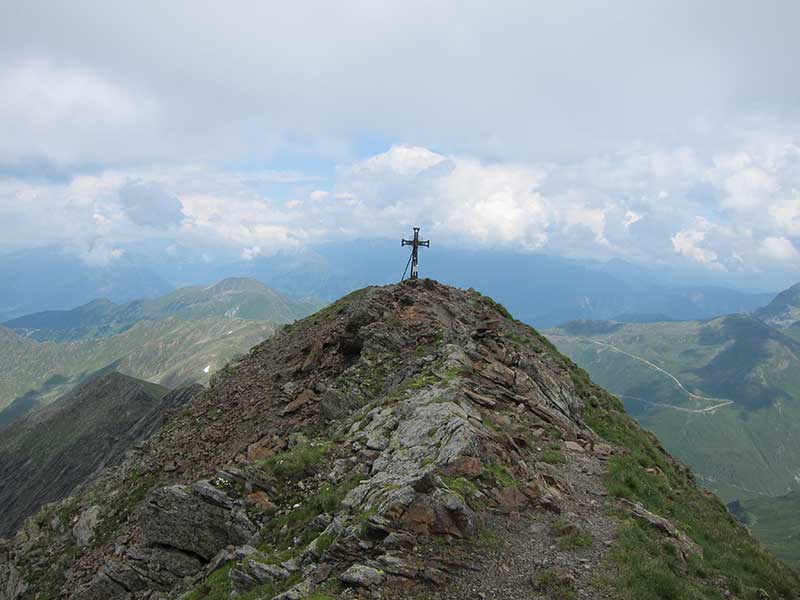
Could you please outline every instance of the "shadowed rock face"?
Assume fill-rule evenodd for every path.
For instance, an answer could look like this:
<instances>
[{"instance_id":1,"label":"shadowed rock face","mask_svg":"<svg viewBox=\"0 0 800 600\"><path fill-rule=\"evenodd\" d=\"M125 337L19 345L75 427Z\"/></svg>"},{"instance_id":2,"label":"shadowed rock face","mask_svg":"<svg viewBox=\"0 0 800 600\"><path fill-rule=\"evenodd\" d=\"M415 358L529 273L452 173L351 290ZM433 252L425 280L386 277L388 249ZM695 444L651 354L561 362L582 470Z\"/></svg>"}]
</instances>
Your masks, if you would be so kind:
<instances>
[{"instance_id":1,"label":"shadowed rock face","mask_svg":"<svg viewBox=\"0 0 800 600\"><path fill-rule=\"evenodd\" d=\"M0 434L0 504L4 507L0 514L0 535L11 535L26 517L34 513L45 503L61 500L80 486L93 480L106 467L118 464L132 447L151 436L160 424L165 413L186 403L203 388L197 386L174 391L118 373L113 373L89 381L53 404L22 419Z\"/></svg>"},{"instance_id":2,"label":"shadowed rock face","mask_svg":"<svg viewBox=\"0 0 800 600\"><path fill-rule=\"evenodd\" d=\"M443 598L463 598L478 591L486 597L549 597L519 588L496 588L509 578L476 541L502 523L514 524L512 545L501 559L529 570L531 557L575 569L571 581L588 598L617 533L617 518L601 509L606 461L622 452L602 440L584 421L585 403L600 394L534 330L511 319L503 308L482 295L423 280L359 291L267 340L216 376L207 391L172 417L133 455L67 502L53 506L28 521L1 557L16 569L14 582L38 593L90 599L222 596L252 592L263 599L301 599L315 591L352 598L376 592L392 598L411 598L423 593ZM690 538L664 517L642 507L643 521L690 547ZM554 537L594 541L582 556L562 548ZM91 543L76 549L72 525L80 521L93 531ZM646 438L650 454L665 457L664 452L632 423L624 425ZM691 485L686 472L664 457L662 462Z\"/></svg>"}]
</instances>

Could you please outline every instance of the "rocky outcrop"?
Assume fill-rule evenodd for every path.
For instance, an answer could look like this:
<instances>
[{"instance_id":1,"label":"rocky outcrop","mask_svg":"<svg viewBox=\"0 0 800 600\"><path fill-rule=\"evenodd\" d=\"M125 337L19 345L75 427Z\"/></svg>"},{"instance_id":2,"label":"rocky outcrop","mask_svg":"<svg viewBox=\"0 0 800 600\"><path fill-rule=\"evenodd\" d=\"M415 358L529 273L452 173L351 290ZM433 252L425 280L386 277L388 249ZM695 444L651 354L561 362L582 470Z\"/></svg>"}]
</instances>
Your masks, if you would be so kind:
<instances>
[{"instance_id":1,"label":"rocky outcrop","mask_svg":"<svg viewBox=\"0 0 800 600\"><path fill-rule=\"evenodd\" d=\"M13 564L7 563L0 563L0 600L17 600L22 597L28 588L27 584L22 578L17 568Z\"/></svg>"},{"instance_id":2,"label":"rocky outcrop","mask_svg":"<svg viewBox=\"0 0 800 600\"><path fill-rule=\"evenodd\" d=\"M674 545L678 554L683 560L687 560L690 556L703 556L703 549L696 543L685 533L681 531L669 520L659 516L646 509L639 503L632 502L624 498L620 498L617 502L620 509L634 517L643 521L665 535L670 543Z\"/></svg>"},{"instance_id":3,"label":"rocky outcrop","mask_svg":"<svg viewBox=\"0 0 800 600\"><path fill-rule=\"evenodd\" d=\"M258 528L248 514L244 502L229 497L220 478L220 486L216 487L206 480L189 487L176 485L152 490L133 517L137 527L137 543L126 546L118 545L115 550L116 556L108 560L90 582L77 593L79 597L94 600L117 598L132 593L171 589L184 578L195 576L226 546L241 546L252 540Z\"/></svg>"}]
</instances>

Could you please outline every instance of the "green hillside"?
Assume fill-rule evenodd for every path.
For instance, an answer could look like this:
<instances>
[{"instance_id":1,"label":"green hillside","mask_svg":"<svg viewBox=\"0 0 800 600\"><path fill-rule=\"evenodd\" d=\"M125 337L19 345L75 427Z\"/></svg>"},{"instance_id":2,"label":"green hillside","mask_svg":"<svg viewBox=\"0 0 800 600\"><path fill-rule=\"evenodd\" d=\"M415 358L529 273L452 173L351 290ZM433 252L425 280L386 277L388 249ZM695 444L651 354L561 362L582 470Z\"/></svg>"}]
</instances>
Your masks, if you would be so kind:
<instances>
[{"instance_id":1,"label":"green hillside","mask_svg":"<svg viewBox=\"0 0 800 600\"><path fill-rule=\"evenodd\" d=\"M800 571L800 493L794 492L777 498L763 497L754 498L741 503L740 508L741 512L737 513L756 537L764 542L772 551L777 556L796 569Z\"/></svg>"},{"instance_id":2,"label":"green hillside","mask_svg":"<svg viewBox=\"0 0 800 600\"><path fill-rule=\"evenodd\" d=\"M277 326L273 323L228 317L215 317L188 321L173 317L157 321L144 320L116 336L68 342L40 342L20 336L0 326L0 411L0 427L34 407L48 403L91 375L104 370L117 370L122 373L170 387L176 387L194 382L207 383L211 375L233 358L274 333Z\"/></svg>"},{"instance_id":3,"label":"green hillside","mask_svg":"<svg viewBox=\"0 0 800 600\"><path fill-rule=\"evenodd\" d=\"M641 324L600 324L574 323L550 332L550 337L563 352L589 371L595 380L623 398L627 407L643 425L655 432L670 451L689 464L708 486L728 501L762 494L781 495L800 487L797 477L800 472L800 342L754 318L737 314L704 322L680 322Z\"/></svg>"},{"instance_id":4,"label":"green hillside","mask_svg":"<svg viewBox=\"0 0 800 600\"><path fill-rule=\"evenodd\" d=\"M41 312L17 318L2 324L7 328L27 337L40 341L71 341L88 338L108 337L126 331L142 320L158 320L170 317L178 317L185 320L196 320L220 316L242 319L289 323L312 312L320 307L320 303L312 300L293 300L253 279L241 278L229 278L214 285L202 287L198 286L182 288L159 298L140 300L121 305L105 300L96 300L71 310Z\"/></svg>"}]
</instances>

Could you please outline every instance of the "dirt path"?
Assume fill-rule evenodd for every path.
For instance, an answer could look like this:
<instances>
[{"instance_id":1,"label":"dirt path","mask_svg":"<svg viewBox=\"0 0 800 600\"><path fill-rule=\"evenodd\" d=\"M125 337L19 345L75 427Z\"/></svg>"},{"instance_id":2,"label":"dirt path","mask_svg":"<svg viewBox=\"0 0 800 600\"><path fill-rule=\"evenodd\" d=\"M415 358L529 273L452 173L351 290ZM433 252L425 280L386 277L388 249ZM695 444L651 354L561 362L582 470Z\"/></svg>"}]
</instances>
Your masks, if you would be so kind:
<instances>
[{"instance_id":1,"label":"dirt path","mask_svg":"<svg viewBox=\"0 0 800 600\"><path fill-rule=\"evenodd\" d=\"M438 598L445 600L550 600L554 595L536 584L540 578L555 574L568 579L578 599L613 598L611 593L605 594L597 591L597 579L608 566L604 561L616 536L617 522L602 509L606 493L602 481L607 464L596 456L569 451L567 464L557 466L559 474L569 483L571 490L559 499L561 515L540 511L522 516L493 516L487 524L487 532L469 558L472 568L457 574ZM577 526L582 533L589 536L591 546L574 548L564 547L562 530L566 523Z\"/></svg>"},{"instance_id":2,"label":"dirt path","mask_svg":"<svg viewBox=\"0 0 800 600\"><path fill-rule=\"evenodd\" d=\"M648 360L644 358L626 351L606 342L602 342L589 338L579 338L585 341L600 346L629 357L642 363L656 370L671 379L681 391L691 398L700 401L716 401L714 405L700 409L694 409L645 400L637 397L620 395L618 396L634 399L649 404L673 409L685 412L699 414L704 414L713 412L720 408L734 403L734 400L698 395L688 390L676 376ZM571 336L563 336L553 335L552 338L566 338Z\"/></svg>"},{"instance_id":3,"label":"dirt path","mask_svg":"<svg viewBox=\"0 0 800 600\"><path fill-rule=\"evenodd\" d=\"M650 405L673 409L682 412L698 414L704 414L713 412L719 408L733 403L733 401L727 400L715 405L701 409L693 409L684 407L680 407L666 403L647 400L640 397L620 394L616 394L621 398L635 400Z\"/></svg>"}]
</instances>

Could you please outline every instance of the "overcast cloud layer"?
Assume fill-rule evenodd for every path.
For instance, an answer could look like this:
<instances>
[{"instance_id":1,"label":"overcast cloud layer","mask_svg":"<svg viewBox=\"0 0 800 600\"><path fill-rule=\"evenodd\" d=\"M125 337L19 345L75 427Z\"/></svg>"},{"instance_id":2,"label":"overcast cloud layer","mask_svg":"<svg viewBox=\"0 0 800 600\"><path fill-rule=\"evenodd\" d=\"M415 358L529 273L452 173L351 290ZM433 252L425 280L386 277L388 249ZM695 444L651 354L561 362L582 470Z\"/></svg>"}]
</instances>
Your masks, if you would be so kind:
<instances>
[{"instance_id":1,"label":"overcast cloud layer","mask_svg":"<svg viewBox=\"0 0 800 600\"><path fill-rule=\"evenodd\" d=\"M109 264L122 254L125 243L154 238L218 248L245 258L343 237L398 236L417 223L441 243L481 245L578 257L622 259L791 282L800 279L800 78L796 77L800 4L794 2L530 3L339 3L204 3L7 2L0 3L0 251L60 242L92 264Z\"/></svg>"}]
</instances>

